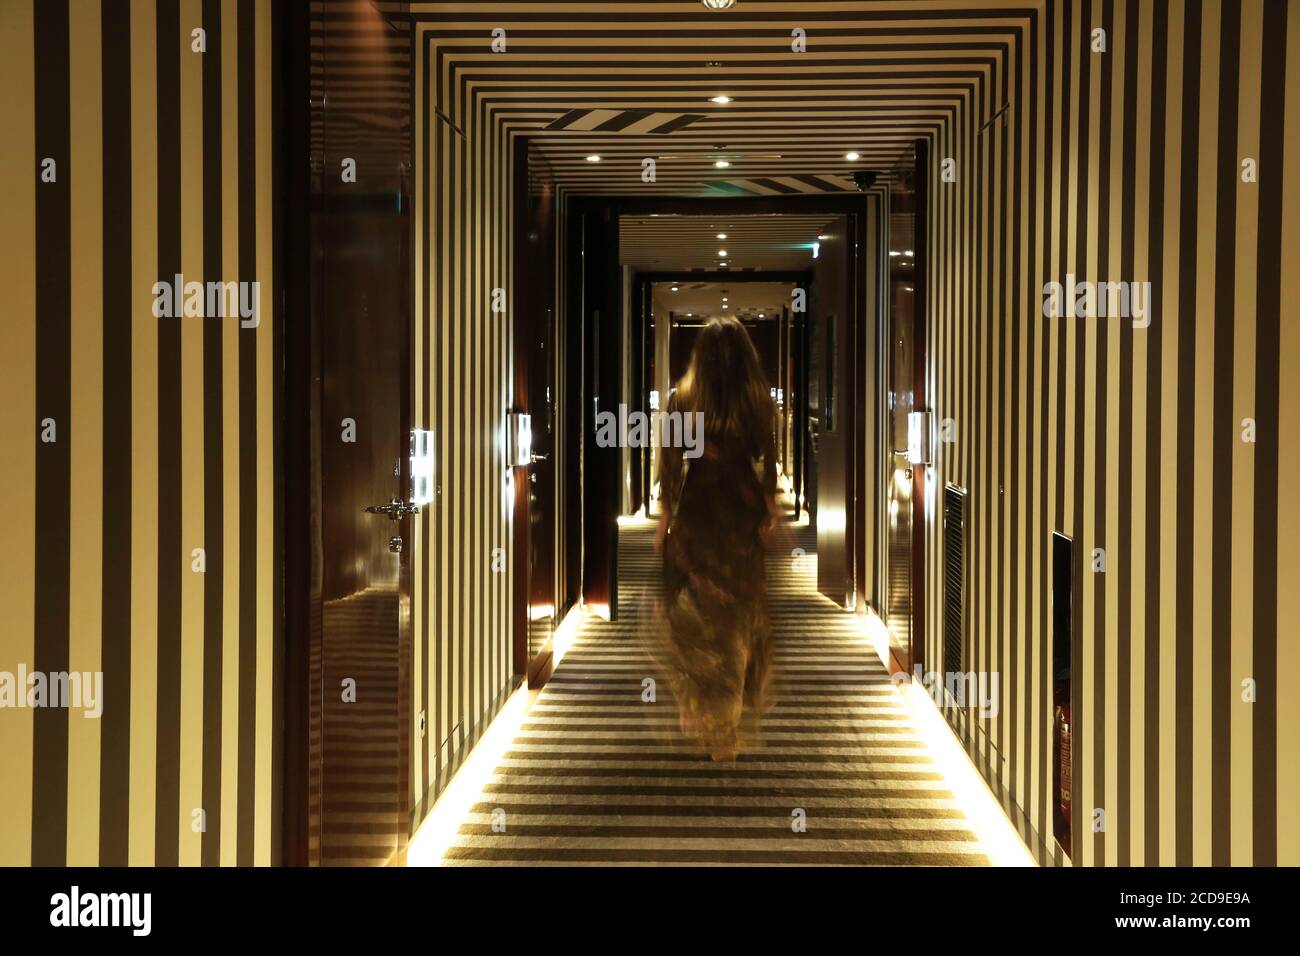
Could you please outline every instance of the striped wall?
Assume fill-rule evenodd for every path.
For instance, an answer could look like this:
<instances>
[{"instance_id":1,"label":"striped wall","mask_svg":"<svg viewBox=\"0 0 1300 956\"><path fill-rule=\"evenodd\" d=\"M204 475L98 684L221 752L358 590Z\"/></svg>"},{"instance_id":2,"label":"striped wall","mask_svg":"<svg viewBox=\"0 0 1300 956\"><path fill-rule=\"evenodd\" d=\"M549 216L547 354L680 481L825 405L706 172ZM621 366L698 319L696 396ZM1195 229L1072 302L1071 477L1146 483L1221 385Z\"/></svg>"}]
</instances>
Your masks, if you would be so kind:
<instances>
[{"instance_id":1,"label":"striped wall","mask_svg":"<svg viewBox=\"0 0 1300 956\"><path fill-rule=\"evenodd\" d=\"M1061 0L1028 8L1004 50L932 141L929 401L938 420L953 419L956 441L938 445L929 498L950 482L969 489L965 666L1002 676L997 719L955 723L967 749L1040 858L1061 860L1050 839L1049 534L1060 530L1076 542L1073 625L1080 647L1072 673L1082 685L1073 741L1082 768L1075 795L1075 865L1295 864L1300 861L1300 824L1285 809L1300 800L1297 695L1285 692L1300 676L1296 637L1299 505L1287 491L1300 475L1296 377L1279 374L1298 353L1296 324L1283 319L1300 290L1295 263L1300 246L1300 16L1283 1L1137 3L1133 0ZM1069 273L1081 278L1152 282L1150 327L1116 319L1043 318L1041 289ZM940 532L936 509L928 515L928 661L940 661ZM956 158L957 182L941 181L939 159ZM1258 182L1242 182L1242 162L1257 160ZM1090 50L1097 28L1107 31L1105 53ZM1093 549L1105 549L1105 572L1093 572ZM1105 810L1105 829L1093 832L1093 808ZM1243 441L1245 419L1255 421L1255 441ZM1254 703L1243 699L1245 681L1253 681ZM982 126L1006 102L1006 117Z\"/></svg>"},{"instance_id":2,"label":"striped wall","mask_svg":"<svg viewBox=\"0 0 1300 956\"><path fill-rule=\"evenodd\" d=\"M511 605L513 488L508 487L503 445L505 416L512 391L510 372L514 290L511 286L511 205L513 149L501 124L490 122L481 100L449 81L443 40L427 23L416 23L415 46L415 353L413 424L435 431L438 497L418 518L414 576L415 662L412 686L413 722L427 712L427 732L412 731L417 750L410 770L417 824L496 712L512 685ZM505 311L493 312L493 293L503 289Z\"/></svg>"},{"instance_id":3,"label":"striped wall","mask_svg":"<svg viewBox=\"0 0 1300 956\"><path fill-rule=\"evenodd\" d=\"M276 475L278 339L273 308L273 26L270 0L18 0L0 5L0 126L5 132L0 228L7 240L0 267L8 314L0 329L0 499L7 505L0 560L0 603L8 620L0 636L0 671L103 671L104 710L99 720L65 709L0 708L0 865L268 864L278 858L278 692L279 614ZM152 285L180 273L189 281L260 281L260 324L243 330L235 318L154 318ZM206 30L206 52L193 53L191 30ZM46 157L56 162L53 183L39 176ZM205 551L204 573L193 572L195 548ZM53 419L53 441L42 441L45 419ZM207 815L201 833L194 812Z\"/></svg>"}]
</instances>

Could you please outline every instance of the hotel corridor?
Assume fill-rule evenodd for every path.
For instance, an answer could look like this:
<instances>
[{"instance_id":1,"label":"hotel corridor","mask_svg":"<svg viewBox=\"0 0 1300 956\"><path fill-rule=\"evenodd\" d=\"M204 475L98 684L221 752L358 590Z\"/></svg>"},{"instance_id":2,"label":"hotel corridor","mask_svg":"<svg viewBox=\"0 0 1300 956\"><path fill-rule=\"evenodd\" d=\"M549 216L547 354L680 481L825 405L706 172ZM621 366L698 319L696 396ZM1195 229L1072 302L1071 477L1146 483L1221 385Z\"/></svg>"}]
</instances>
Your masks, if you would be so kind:
<instances>
[{"instance_id":1,"label":"hotel corridor","mask_svg":"<svg viewBox=\"0 0 1300 956\"><path fill-rule=\"evenodd\" d=\"M494 772L445 855L445 865L985 865L989 860L907 714L906 707L865 633L861 616L849 615L816 591L815 534L807 524L792 528L791 554L769 555L768 568L778 688L777 701L762 725L763 746L732 764L716 764L682 738L671 693L656 680L654 701L645 701L644 681L656 678L652 631L660 561L652 547L653 525L623 522L619 531L619 620L612 623L587 615L570 649L528 713L505 758Z\"/></svg>"},{"instance_id":2,"label":"hotel corridor","mask_svg":"<svg viewBox=\"0 0 1300 956\"><path fill-rule=\"evenodd\" d=\"M1300 856L1300 448L1300 52L1300 0L73 0L0 0L0 288L0 769L0 871L22 868L0 918L36 930L114 926L193 943L256 930L339 944L349 928L414 936L399 915L513 932L578 899L582 936L624 939L587 923L603 892L656 908L638 924L664 928L670 900L746 917L761 933L804 903L932 944L1007 925L1016 937L1072 942L1090 927L1248 925L1294 909L1276 870ZM782 888L771 911L721 881L727 867Z\"/></svg>"}]
</instances>

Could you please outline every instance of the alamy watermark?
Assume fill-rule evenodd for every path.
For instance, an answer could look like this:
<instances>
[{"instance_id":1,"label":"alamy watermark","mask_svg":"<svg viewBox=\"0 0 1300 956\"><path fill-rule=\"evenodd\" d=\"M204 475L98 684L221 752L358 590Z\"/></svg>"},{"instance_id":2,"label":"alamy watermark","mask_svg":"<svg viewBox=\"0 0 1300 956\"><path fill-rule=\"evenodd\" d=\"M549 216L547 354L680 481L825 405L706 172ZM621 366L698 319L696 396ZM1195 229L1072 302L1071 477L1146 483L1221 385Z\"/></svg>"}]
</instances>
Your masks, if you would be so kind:
<instances>
[{"instance_id":1,"label":"alamy watermark","mask_svg":"<svg viewBox=\"0 0 1300 956\"><path fill-rule=\"evenodd\" d=\"M704 414L700 412L654 411L648 414L640 411L629 411L626 404L619 403L617 415L614 411L598 411L595 416L596 442L600 448L621 447L643 448L657 442L660 447L684 448L683 457L687 459L699 458L703 453Z\"/></svg>"},{"instance_id":2,"label":"alamy watermark","mask_svg":"<svg viewBox=\"0 0 1300 956\"><path fill-rule=\"evenodd\" d=\"M996 718L1000 708L999 701L1000 678L998 672L953 672L941 673L923 670L920 665L916 665L911 678L925 690L940 709L949 706L954 706L960 709L977 709L983 719ZM899 671L891 675L891 679L898 685L910 679L906 671Z\"/></svg>"},{"instance_id":3,"label":"alamy watermark","mask_svg":"<svg viewBox=\"0 0 1300 956\"><path fill-rule=\"evenodd\" d=\"M1053 281L1044 284L1042 292L1044 298L1042 310L1044 316L1050 318L1070 317L1081 318L1131 318L1134 328L1147 328L1151 323L1151 281L1138 282L1077 280L1072 273L1067 273L1064 283Z\"/></svg>"},{"instance_id":4,"label":"alamy watermark","mask_svg":"<svg viewBox=\"0 0 1300 956\"><path fill-rule=\"evenodd\" d=\"M0 671L0 708L56 708L81 709L85 718L99 718L103 711L103 672L56 672L28 671L25 664L19 663L17 672Z\"/></svg>"},{"instance_id":5,"label":"alamy watermark","mask_svg":"<svg viewBox=\"0 0 1300 956\"><path fill-rule=\"evenodd\" d=\"M178 272L171 283L160 281L154 283L150 291L154 298L152 310L154 317L176 318L181 317L212 318L239 317L241 328L256 328L260 322L260 282L256 280L235 282L209 281L205 283L194 281L185 282Z\"/></svg>"}]
</instances>

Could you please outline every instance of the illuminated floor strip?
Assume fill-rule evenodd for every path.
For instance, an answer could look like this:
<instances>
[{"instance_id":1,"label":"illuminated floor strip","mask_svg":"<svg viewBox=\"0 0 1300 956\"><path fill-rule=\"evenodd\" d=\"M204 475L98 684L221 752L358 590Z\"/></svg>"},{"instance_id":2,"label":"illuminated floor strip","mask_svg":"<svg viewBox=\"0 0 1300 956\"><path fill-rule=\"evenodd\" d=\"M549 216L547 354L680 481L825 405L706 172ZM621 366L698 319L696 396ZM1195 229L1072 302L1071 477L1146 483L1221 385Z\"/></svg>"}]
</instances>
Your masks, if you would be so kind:
<instances>
[{"instance_id":1,"label":"illuminated floor strip","mask_svg":"<svg viewBox=\"0 0 1300 956\"><path fill-rule=\"evenodd\" d=\"M763 723L763 744L733 764L716 764L678 735L672 695L657 678L655 702L642 700L643 680L658 675L651 629L659 570L649 522L625 522L620 528L620 618L616 623L585 615L566 657L547 687L504 729L492 726L509 740L478 745L474 773L461 772L464 788L439 802L437 827L423 826L409 854L410 862L452 865L870 865L984 865L996 856L931 748L930 739L864 635L860 619L817 594L813 531L806 525L793 531L794 543L809 554L796 563L783 556L769 562L778 686L778 701Z\"/></svg>"}]
</instances>

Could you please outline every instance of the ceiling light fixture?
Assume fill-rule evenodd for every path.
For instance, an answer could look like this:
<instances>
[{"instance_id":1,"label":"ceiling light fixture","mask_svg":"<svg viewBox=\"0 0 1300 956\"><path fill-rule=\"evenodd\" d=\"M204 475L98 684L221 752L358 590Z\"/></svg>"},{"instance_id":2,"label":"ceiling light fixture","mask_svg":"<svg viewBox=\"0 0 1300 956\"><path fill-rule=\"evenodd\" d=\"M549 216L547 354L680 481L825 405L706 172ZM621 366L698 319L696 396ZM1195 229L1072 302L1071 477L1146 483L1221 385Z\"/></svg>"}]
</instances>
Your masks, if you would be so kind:
<instances>
[{"instance_id":1,"label":"ceiling light fixture","mask_svg":"<svg viewBox=\"0 0 1300 956\"><path fill-rule=\"evenodd\" d=\"M675 285L671 287L671 291L673 292L677 292L679 291L679 287Z\"/></svg>"},{"instance_id":2,"label":"ceiling light fixture","mask_svg":"<svg viewBox=\"0 0 1300 956\"><path fill-rule=\"evenodd\" d=\"M711 98L710 102L721 105L725 105L732 102L732 98L726 95L718 95Z\"/></svg>"},{"instance_id":3,"label":"ceiling light fixture","mask_svg":"<svg viewBox=\"0 0 1300 956\"><path fill-rule=\"evenodd\" d=\"M709 9L716 10L728 9L734 6L735 0L702 0L704 6Z\"/></svg>"},{"instance_id":4,"label":"ceiling light fixture","mask_svg":"<svg viewBox=\"0 0 1300 956\"><path fill-rule=\"evenodd\" d=\"M715 168L722 169L728 168L731 165L729 161L725 160L717 160L714 164Z\"/></svg>"},{"instance_id":5,"label":"ceiling light fixture","mask_svg":"<svg viewBox=\"0 0 1300 956\"><path fill-rule=\"evenodd\" d=\"M586 157L586 161L596 163L601 161L601 156L595 154L591 154Z\"/></svg>"},{"instance_id":6,"label":"ceiling light fixture","mask_svg":"<svg viewBox=\"0 0 1300 956\"><path fill-rule=\"evenodd\" d=\"M725 249L721 249L718 253L719 257L725 258L728 254Z\"/></svg>"},{"instance_id":7,"label":"ceiling light fixture","mask_svg":"<svg viewBox=\"0 0 1300 956\"><path fill-rule=\"evenodd\" d=\"M725 240L727 237L727 233L723 232L719 232L716 237L720 240Z\"/></svg>"},{"instance_id":8,"label":"ceiling light fixture","mask_svg":"<svg viewBox=\"0 0 1300 956\"><path fill-rule=\"evenodd\" d=\"M852 162L856 161L860 159L860 156L857 152L851 151L846 153L844 158L848 161Z\"/></svg>"}]
</instances>

